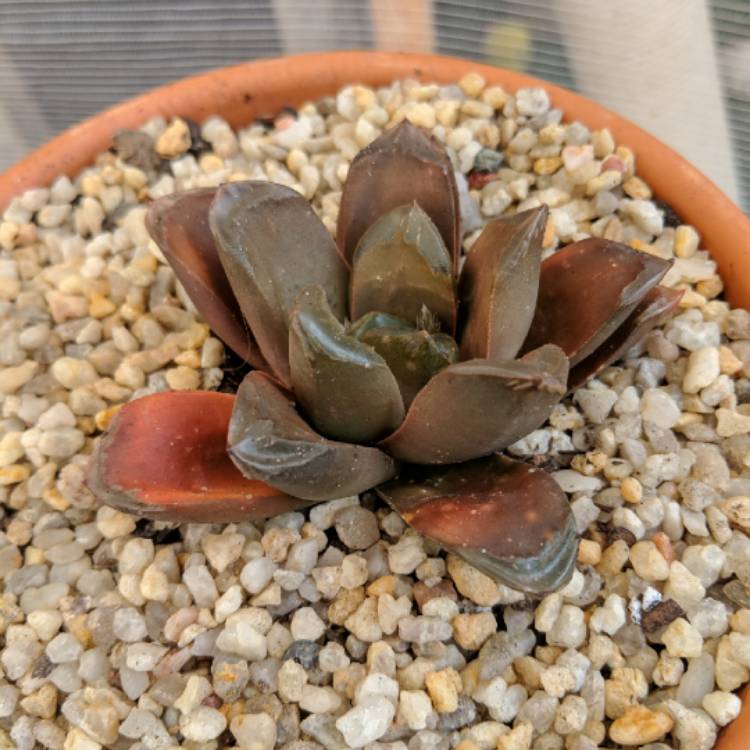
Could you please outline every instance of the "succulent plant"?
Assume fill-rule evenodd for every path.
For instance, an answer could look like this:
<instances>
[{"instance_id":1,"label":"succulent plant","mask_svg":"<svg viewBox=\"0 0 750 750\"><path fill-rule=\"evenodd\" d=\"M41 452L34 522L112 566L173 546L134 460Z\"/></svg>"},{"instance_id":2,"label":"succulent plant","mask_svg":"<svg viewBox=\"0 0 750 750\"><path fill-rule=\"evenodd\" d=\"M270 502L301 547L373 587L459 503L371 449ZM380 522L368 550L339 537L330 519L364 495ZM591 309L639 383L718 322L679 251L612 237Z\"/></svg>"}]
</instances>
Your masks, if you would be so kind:
<instances>
[{"instance_id":1,"label":"succulent plant","mask_svg":"<svg viewBox=\"0 0 750 750\"><path fill-rule=\"evenodd\" d=\"M303 197L288 187L261 181L237 182L173 195L151 204L148 228L204 319L230 348L253 366L234 396L212 392L157 393L125 404L96 448L88 484L102 501L136 514L167 520L219 521L262 518L372 489L417 530L500 581L532 593L554 589L568 579L576 559L577 535L565 495L547 472L498 453L543 424L559 400L624 353L676 305L680 294L658 285L670 263L603 239L585 239L541 259L548 213L545 205L488 222L462 264L458 193L449 156L432 137L405 121L381 136L353 159L341 198L336 243Z\"/></svg>"}]
</instances>

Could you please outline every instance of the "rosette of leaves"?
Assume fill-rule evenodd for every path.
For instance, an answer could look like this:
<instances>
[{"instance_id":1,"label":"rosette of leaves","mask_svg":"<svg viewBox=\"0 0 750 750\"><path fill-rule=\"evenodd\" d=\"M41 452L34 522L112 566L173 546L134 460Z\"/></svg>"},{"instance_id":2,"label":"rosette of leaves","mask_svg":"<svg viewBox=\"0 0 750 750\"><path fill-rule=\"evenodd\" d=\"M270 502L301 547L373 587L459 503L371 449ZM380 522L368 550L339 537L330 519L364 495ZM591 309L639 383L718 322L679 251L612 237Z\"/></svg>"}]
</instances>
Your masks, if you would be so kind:
<instances>
[{"instance_id":1,"label":"rosette of leaves","mask_svg":"<svg viewBox=\"0 0 750 750\"><path fill-rule=\"evenodd\" d=\"M271 182L247 181L177 194L155 201L148 214L148 228L200 313L224 343L253 366L234 395L206 392L159 393L132 401L119 411L93 457L88 484L102 501L135 514L166 520L222 521L263 518L373 489L414 528L500 581L531 592L552 590L568 580L576 559L577 537L566 497L546 471L503 457L499 452L543 424L560 398L623 354L674 307L679 295L658 285L669 266L667 261L600 238L570 244L542 261L542 243L549 212L545 206L495 219L487 224L462 263L459 200L451 161L441 145L406 121L382 135L353 159L341 198L335 242L305 199L292 189Z\"/></svg>"}]
</instances>

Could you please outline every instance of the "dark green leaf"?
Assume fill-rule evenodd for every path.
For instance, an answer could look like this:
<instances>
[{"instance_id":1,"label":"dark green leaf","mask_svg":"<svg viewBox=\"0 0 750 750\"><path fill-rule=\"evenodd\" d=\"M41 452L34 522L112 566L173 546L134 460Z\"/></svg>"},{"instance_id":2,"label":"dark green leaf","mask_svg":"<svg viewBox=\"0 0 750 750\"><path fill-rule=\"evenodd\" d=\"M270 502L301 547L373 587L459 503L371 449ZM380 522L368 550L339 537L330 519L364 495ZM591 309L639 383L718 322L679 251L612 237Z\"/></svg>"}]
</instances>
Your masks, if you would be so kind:
<instances>
[{"instance_id":1,"label":"dark green leaf","mask_svg":"<svg viewBox=\"0 0 750 750\"><path fill-rule=\"evenodd\" d=\"M447 467L406 466L394 480L378 487L377 491L414 529L462 557L475 567L503 584L532 593L545 593L563 586L573 573L578 547L575 526L566 497L555 481L543 470L495 456Z\"/></svg>"},{"instance_id":2,"label":"dark green leaf","mask_svg":"<svg viewBox=\"0 0 750 750\"><path fill-rule=\"evenodd\" d=\"M460 277L459 294L461 305L461 359L480 358L494 360L514 358L524 342L534 315L539 284L542 244L548 213L546 204L541 207L491 221L485 227L468 254Z\"/></svg>"},{"instance_id":3,"label":"dark green leaf","mask_svg":"<svg viewBox=\"0 0 750 750\"><path fill-rule=\"evenodd\" d=\"M414 202L418 203L436 225L453 260L453 272L457 272L460 253L460 226L459 199L452 165L443 147L425 132L405 120L378 138L357 154L350 167L342 195L338 221L337 244L347 263L351 263L355 249L366 230L382 216L394 208Z\"/></svg>"},{"instance_id":4,"label":"dark green leaf","mask_svg":"<svg viewBox=\"0 0 750 750\"><path fill-rule=\"evenodd\" d=\"M318 501L355 495L391 478L395 473L395 465L392 459L378 449L327 440L313 431L300 416L285 393L265 374L255 371L248 374L239 389L229 429L229 451L232 459L245 475L268 483L298 497Z\"/></svg>"},{"instance_id":5,"label":"dark green leaf","mask_svg":"<svg viewBox=\"0 0 750 750\"><path fill-rule=\"evenodd\" d=\"M540 426L566 391L568 362L560 348L550 345L531 352L521 360L501 362L485 360L471 360L451 365L440 372L423 388L412 403L400 428L380 444L383 448L399 460L428 464L443 464L465 461L501 450Z\"/></svg>"},{"instance_id":6,"label":"dark green leaf","mask_svg":"<svg viewBox=\"0 0 750 750\"><path fill-rule=\"evenodd\" d=\"M174 270L175 274L200 313L216 334L241 357L259 369L266 369L267 365L245 321L221 263L208 220L209 208L216 192L213 187L169 195L152 203L147 214L146 223L149 232Z\"/></svg>"},{"instance_id":7,"label":"dark green leaf","mask_svg":"<svg viewBox=\"0 0 750 750\"><path fill-rule=\"evenodd\" d=\"M445 334L431 334L423 330L405 330L398 328L373 328L360 337L362 341L373 348L385 361L397 380L404 403L407 407L422 388L435 374L458 360L457 346L453 338Z\"/></svg>"},{"instance_id":8,"label":"dark green leaf","mask_svg":"<svg viewBox=\"0 0 750 750\"><path fill-rule=\"evenodd\" d=\"M537 309L522 351L529 351L549 342L560 346L574 365L594 352L625 320L648 291L658 284L672 263L624 245L603 239L591 238L567 246L545 260L542 265Z\"/></svg>"},{"instance_id":9,"label":"dark green leaf","mask_svg":"<svg viewBox=\"0 0 750 750\"><path fill-rule=\"evenodd\" d=\"M624 355L641 340L655 327L663 322L677 306L683 295L683 291L657 286L652 289L641 301L627 320L594 352L571 368L568 385L570 391L575 390Z\"/></svg>"},{"instance_id":10,"label":"dark green leaf","mask_svg":"<svg viewBox=\"0 0 750 750\"><path fill-rule=\"evenodd\" d=\"M403 319L393 315L375 311L366 314L353 322L348 324L347 329L347 333L360 341L370 331L384 328L407 331L414 330L414 326Z\"/></svg>"},{"instance_id":11,"label":"dark green leaf","mask_svg":"<svg viewBox=\"0 0 750 750\"><path fill-rule=\"evenodd\" d=\"M371 442L399 426L404 415L404 407L397 383L386 363L373 349L352 337L336 319L328 306L325 294L320 287L309 287L301 293L293 313L289 337L289 352L292 384L296 398L316 428L328 437L349 442Z\"/></svg>"},{"instance_id":12,"label":"dark green leaf","mask_svg":"<svg viewBox=\"0 0 750 750\"><path fill-rule=\"evenodd\" d=\"M258 342L260 349L276 377L287 386L291 383L288 360L289 321L296 298L303 287L316 283L324 289L334 315L342 321L346 311L347 275L330 235L304 198L289 188L269 182L248 181L225 184L218 190L210 211L210 226L218 245L220 258L243 313Z\"/></svg>"},{"instance_id":13,"label":"dark green leaf","mask_svg":"<svg viewBox=\"0 0 750 750\"><path fill-rule=\"evenodd\" d=\"M437 316L447 330L454 331L456 308L450 256L439 233L428 215L415 203L395 208L375 222L363 235L355 251L350 286L350 315L355 320L372 311L380 311L401 317L414 325L424 306Z\"/></svg>"}]
</instances>

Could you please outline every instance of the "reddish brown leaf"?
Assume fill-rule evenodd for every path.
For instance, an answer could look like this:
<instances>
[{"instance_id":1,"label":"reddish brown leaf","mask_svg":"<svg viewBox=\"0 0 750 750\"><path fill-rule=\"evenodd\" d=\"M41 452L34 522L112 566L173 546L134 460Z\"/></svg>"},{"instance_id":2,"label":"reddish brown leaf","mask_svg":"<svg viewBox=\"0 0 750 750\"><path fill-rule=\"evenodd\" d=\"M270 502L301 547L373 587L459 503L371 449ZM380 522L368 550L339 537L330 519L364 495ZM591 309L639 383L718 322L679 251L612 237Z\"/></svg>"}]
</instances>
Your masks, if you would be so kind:
<instances>
[{"instance_id":1,"label":"reddish brown leaf","mask_svg":"<svg viewBox=\"0 0 750 750\"><path fill-rule=\"evenodd\" d=\"M266 481L297 496L316 501L333 499L357 494L391 478L395 472L395 464L389 456L376 448L328 440L313 431L297 412L288 396L265 374L255 371L248 374L239 389L229 431L229 449L233 460L246 475Z\"/></svg>"},{"instance_id":2,"label":"reddish brown leaf","mask_svg":"<svg viewBox=\"0 0 750 750\"><path fill-rule=\"evenodd\" d=\"M676 309L683 294L683 290L674 290L658 286L648 292L628 318L599 348L572 368L569 376L568 387L571 392L582 386L586 381L595 376L612 363L618 360L649 333L655 327L661 323Z\"/></svg>"},{"instance_id":3,"label":"reddish brown leaf","mask_svg":"<svg viewBox=\"0 0 750 750\"><path fill-rule=\"evenodd\" d=\"M261 519L306 506L306 502L290 496L262 482L246 479L232 463L226 449L227 431L235 397L226 394L184 391L161 393L135 400L125 405L115 416L106 435L99 440L90 463L87 484L100 501L128 513L166 521L223 522Z\"/></svg>"},{"instance_id":4,"label":"reddish brown leaf","mask_svg":"<svg viewBox=\"0 0 750 750\"><path fill-rule=\"evenodd\" d=\"M560 349L550 345L530 353L521 360L507 361L470 360L448 366L433 377L414 399L401 426L381 443L381 447L397 459L420 464L445 464L466 461L503 449L541 425L565 392L568 372L568 362Z\"/></svg>"},{"instance_id":5,"label":"reddish brown leaf","mask_svg":"<svg viewBox=\"0 0 750 750\"><path fill-rule=\"evenodd\" d=\"M342 322L345 317L348 279L332 238L307 201L293 189L270 182L246 181L227 184L218 189L209 214L210 225L218 246L220 258L241 308L275 377L287 387L291 383L288 357L289 323L293 307L301 289L309 285L319 285L324 289L335 317Z\"/></svg>"},{"instance_id":6,"label":"reddish brown leaf","mask_svg":"<svg viewBox=\"0 0 750 750\"><path fill-rule=\"evenodd\" d=\"M257 368L265 369L267 365L244 319L218 255L216 245L208 224L208 210L216 191L213 187L169 195L152 203L147 214L146 223L149 232L174 270L177 277L200 313L213 330L230 348Z\"/></svg>"},{"instance_id":7,"label":"reddish brown leaf","mask_svg":"<svg viewBox=\"0 0 750 750\"><path fill-rule=\"evenodd\" d=\"M400 124L386 132L357 154L350 167L342 195L337 227L337 245L342 256L350 266L355 249L365 231L381 217L396 207L416 202L427 214L437 227L452 257L454 276L457 271L460 252L460 222L459 199L452 165L443 147L425 132L405 120Z\"/></svg>"},{"instance_id":8,"label":"reddish brown leaf","mask_svg":"<svg viewBox=\"0 0 750 750\"><path fill-rule=\"evenodd\" d=\"M577 550L575 527L566 497L555 481L544 471L496 455L461 464L439 467L406 466L396 479L377 488L378 493L417 531L459 555L476 567L501 582L515 588L536 593L554 590L565 583L573 572Z\"/></svg>"},{"instance_id":9,"label":"reddish brown leaf","mask_svg":"<svg viewBox=\"0 0 750 750\"><path fill-rule=\"evenodd\" d=\"M573 366L596 350L625 320L648 291L658 284L672 264L668 261L634 250L627 246L603 239L590 238L565 247L547 259L542 263L537 309L522 351L530 351L548 342L563 348Z\"/></svg>"},{"instance_id":10,"label":"reddish brown leaf","mask_svg":"<svg viewBox=\"0 0 750 750\"><path fill-rule=\"evenodd\" d=\"M491 221L485 227L468 254L460 277L459 290L462 317L460 339L461 359L480 358L494 360L508 359L516 356L528 333L535 311L539 284L542 244L548 213L546 204L541 207Z\"/></svg>"}]
</instances>

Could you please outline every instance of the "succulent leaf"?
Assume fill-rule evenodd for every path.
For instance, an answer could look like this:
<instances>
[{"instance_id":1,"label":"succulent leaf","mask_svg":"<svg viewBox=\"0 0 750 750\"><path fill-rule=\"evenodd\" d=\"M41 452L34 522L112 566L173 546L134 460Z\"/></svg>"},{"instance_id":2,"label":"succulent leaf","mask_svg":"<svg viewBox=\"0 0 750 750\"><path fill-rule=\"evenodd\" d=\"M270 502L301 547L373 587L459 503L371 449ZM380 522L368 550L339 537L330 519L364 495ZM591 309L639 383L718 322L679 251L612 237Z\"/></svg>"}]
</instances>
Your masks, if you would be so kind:
<instances>
[{"instance_id":1,"label":"succulent leaf","mask_svg":"<svg viewBox=\"0 0 750 750\"><path fill-rule=\"evenodd\" d=\"M563 352L555 345L547 345L528 354L520 360L494 361L476 359L452 364L437 374L416 396L398 430L381 442L382 448L399 460L428 464L441 464L462 462L501 450L540 426L566 391L568 362Z\"/></svg>"},{"instance_id":2,"label":"succulent leaf","mask_svg":"<svg viewBox=\"0 0 750 750\"><path fill-rule=\"evenodd\" d=\"M306 502L290 496L262 482L247 479L234 466L226 451L226 437L235 397L226 394L184 391L160 393L134 400L122 407L113 418L108 433L100 439L92 456L86 483L99 500L124 512L159 520L190 522L222 522L262 519L307 506Z\"/></svg>"},{"instance_id":3,"label":"succulent leaf","mask_svg":"<svg viewBox=\"0 0 750 750\"><path fill-rule=\"evenodd\" d=\"M253 371L247 375L238 391L229 430L228 448L231 458L243 473L270 484L298 497L313 501L333 499L357 494L391 478L395 473L395 464L392 458L376 448L327 440L313 431L297 412L286 394L264 373Z\"/></svg>"},{"instance_id":4,"label":"succulent leaf","mask_svg":"<svg viewBox=\"0 0 750 750\"><path fill-rule=\"evenodd\" d=\"M355 249L366 230L382 216L397 207L415 202L426 212L437 228L453 260L453 273L457 273L460 250L460 223L459 198L452 164L444 149L424 131L405 120L386 132L357 154L351 164L342 195L337 228L337 245L346 263L351 264Z\"/></svg>"},{"instance_id":5,"label":"succulent leaf","mask_svg":"<svg viewBox=\"0 0 750 750\"><path fill-rule=\"evenodd\" d=\"M458 348L453 338L446 334L431 334L424 330L408 330L386 327L369 329L359 339L374 349L385 361L397 380L404 403L407 407L426 383L441 370L458 360Z\"/></svg>"},{"instance_id":6,"label":"succulent leaf","mask_svg":"<svg viewBox=\"0 0 750 750\"><path fill-rule=\"evenodd\" d=\"M515 357L525 340L535 312L539 282L542 244L548 213L546 205L507 217L501 217L488 223L469 252L460 277L459 288L462 315L460 340L462 359L480 358L493 360L502 360Z\"/></svg>"},{"instance_id":7,"label":"succulent leaf","mask_svg":"<svg viewBox=\"0 0 750 750\"><path fill-rule=\"evenodd\" d=\"M330 235L307 201L292 189L269 182L247 181L227 184L219 188L210 210L210 225L218 246L220 258L240 306L274 375L285 385L291 384L288 357L289 323L293 306L302 288L311 284L318 284L324 289L335 317L342 321L346 312L347 275Z\"/></svg>"},{"instance_id":8,"label":"succulent leaf","mask_svg":"<svg viewBox=\"0 0 750 750\"><path fill-rule=\"evenodd\" d=\"M407 331L414 330L414 326L402 318L390 314L377 311L372 311L347 325L347 333L357 339L362 340L365 335L371 331L387 328L386 329Z\"/></svg>"},{"instance_id":9,"label":"succulent leaf","mask_svg":"<svg viewBox=\"0 0 750 750\"><path fill-rule=\"evenodd\" d=\"M657 286L650 290L623 324L602 344L594 352L571 368L568 383L569 392L575 390L583 385L586 381L595 376L612 363L620 359L655 327L665 320L677 306L683 295L683 291L670 289L662 286Z\"/></svg>"},{"instance_id":10,"label":"succulent leaf","mask_svg":"<svg viewBox=\"0 0 750 750\"><path fill-rule=\"evenodd\" d=\"M445 467L405 466L397 478L377 488L377 492L418 532L434 540L493 578L511 587L535 593L549 592L565 584L574 570L578 546L575 526L566 497L555 481L542 470L495 455L461 464Z\"/></svg>"},{"instance_id":11,"label":"succulent leaf","mask_svg":"<svg viewBox=\"0 0 750 750\"><path fill-rule=\"evenodd\" d=\"M266 369L267 365L244 319L221 262L208 221L209 208L216 192L214 188L200 189L165 196L150 205L146 219L147 230L159 247L198 310L216 334L220 338L241 357L260 369Z\"/></svg>"},{"instance_id":12,"label":"succulent leaf","mask_svg":"<svg viewBox=\"0 0 750 750\"><path fill-rule=\"evenodd\" d=\"M404 406L397 381L383 358L372 348L349 335L330 310L322 287L309 287L301 292L293 312L289 335L289 353L292 385L295 396L314 426L327 437L348 442L372 442L398 427L404 417Z\"/></svg>"},{"instance_id":13,"label":"succulent leaf","mask_svg":"<svg viewBox=\"0 0 750 750\"><path fill-rule=\"evenodd\" d=\"M443 241L433 222L415 202L394 209L379 219L365 232L355 250L350 285L350 316L355 320L369 312L380 311L401 317L414 325L424 306L437 316L448 331L455 329L456 303L453 286L452 261Z\"/></svg>"},{"instance_id":14,"label":"succulent leaf","mask_svg":"<svg viewBox=\"0 0 750 750\"><path fill-rule=\"evenodd\" d=\"M573 366L593 353L628 318L642 298L661 280L671 266L671 262L632 249L625 245L602 239L591 238L567 246L545 260L542 264L536 312L522 351L529 351L549 342L562 348Z\"/></svg>"}]
</instances>

